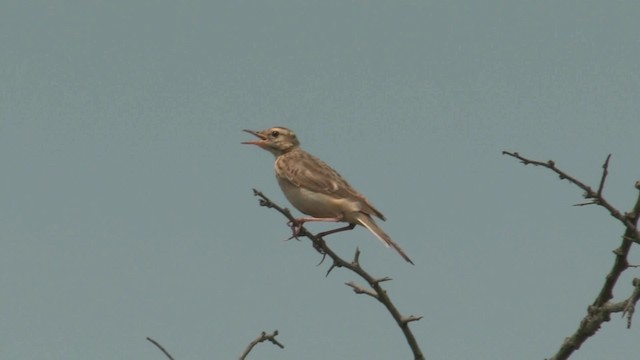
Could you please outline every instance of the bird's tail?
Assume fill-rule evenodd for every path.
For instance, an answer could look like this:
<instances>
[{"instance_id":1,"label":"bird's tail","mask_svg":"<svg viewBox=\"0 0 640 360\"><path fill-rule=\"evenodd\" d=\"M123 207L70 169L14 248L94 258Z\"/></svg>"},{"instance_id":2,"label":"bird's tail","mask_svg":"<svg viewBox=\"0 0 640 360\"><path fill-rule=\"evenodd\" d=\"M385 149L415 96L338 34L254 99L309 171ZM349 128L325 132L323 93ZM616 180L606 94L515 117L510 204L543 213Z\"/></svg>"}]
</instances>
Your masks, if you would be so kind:
<instances>
[{"instance_id":1,"label":"bird's tail","mask_svg":"<svg viewBox=\"0 0 640 360\"><path fill-rule=\"evenodd\" d=\"M365 227L372 233L387 247L393 247L405 260L413 265L414 264L411 260L400 247L400 246L391 239L374 221L368 214L361 213L357 218L359 224Z\"/></svg>"}]
</instances>

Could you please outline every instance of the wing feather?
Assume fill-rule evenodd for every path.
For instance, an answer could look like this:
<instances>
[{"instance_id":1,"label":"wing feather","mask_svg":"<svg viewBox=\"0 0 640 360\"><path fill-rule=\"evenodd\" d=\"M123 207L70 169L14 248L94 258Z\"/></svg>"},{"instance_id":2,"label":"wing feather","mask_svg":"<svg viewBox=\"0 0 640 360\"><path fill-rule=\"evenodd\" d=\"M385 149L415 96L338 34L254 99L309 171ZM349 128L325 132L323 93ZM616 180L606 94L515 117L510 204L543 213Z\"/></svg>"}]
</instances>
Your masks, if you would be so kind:
<instances>
[{"instance_id":1,"label":"wing feather","mask_svg":"<svg viewBox=\"0 0 640 360\"><path fill-rule=\"evenodd\" d=\"M283 176L292 184L297 187L303 187L308 190L325 194L342 199L351 199L359 201L362 206L362 212L379 217L380 219L385 220L384 215L373 206L363 195L358 192L336 171L323 161L301 150L297 149L280 157L276 165L279 167L280 173Z\"/></svg>"}]
</instances>

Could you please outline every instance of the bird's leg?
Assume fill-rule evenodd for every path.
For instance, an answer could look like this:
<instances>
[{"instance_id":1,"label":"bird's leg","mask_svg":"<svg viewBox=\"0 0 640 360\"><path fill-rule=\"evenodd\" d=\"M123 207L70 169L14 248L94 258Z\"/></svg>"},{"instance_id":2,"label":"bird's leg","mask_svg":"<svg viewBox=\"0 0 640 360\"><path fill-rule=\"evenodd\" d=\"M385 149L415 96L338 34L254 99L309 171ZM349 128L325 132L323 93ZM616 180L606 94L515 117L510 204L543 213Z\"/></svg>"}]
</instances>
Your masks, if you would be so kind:
<instances>
[{"instance_id":1,"label":"bird's leg","mask_svg":"<svg viewBox=\"0 0 640 360\"><path fill-rule=\"evenodd\" d=\"M302 227L305 222L339 222L343 220L343 216L337 216L339 217L325 218L309 217L297 218L287 223L291 228L293 233L291 237L287 241L293 238L297 239Z\"/></svg>"},{"instance_id":2,"label":"bird's leg","mask_svg":"<svg viewBox=\"0 0 640 360\"><path fill-rule=\"evenodd\" d=\"M340 232L345 231L351 230L355 228L356 224L354 223L350 223L349 225L335 229L323 232L316 235L319 238L323 238L324 236Z\"/></svg>"},{"instance_id":3,"label":"bird's leg","mask_svg":"<svg viewBox=\"0 0 640 360\"><path fill-rule=\"evenodd\" d=\"M349 225L335 229L316 234L316 236L322 243L323 247L327 245L324 245L324 236L340 232L355 229L353 228L357 225L353 223L350 223ZM326 254L323 250L320 244L313 242L313 246L317 251L323 255L322 259L318 265L320 265L324 260L326 256Z\"/></svg>"}]
</instances>

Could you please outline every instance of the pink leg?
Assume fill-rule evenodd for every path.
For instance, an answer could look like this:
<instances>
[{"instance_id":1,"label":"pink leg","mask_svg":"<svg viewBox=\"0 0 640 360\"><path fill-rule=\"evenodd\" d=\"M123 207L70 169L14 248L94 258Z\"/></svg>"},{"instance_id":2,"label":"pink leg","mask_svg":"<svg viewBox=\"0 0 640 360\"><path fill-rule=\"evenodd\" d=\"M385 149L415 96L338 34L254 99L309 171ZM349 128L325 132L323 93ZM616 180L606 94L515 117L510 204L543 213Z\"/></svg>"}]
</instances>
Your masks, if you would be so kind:
<instances>
[{"instance_id":1,"label":"pink leg","mask_svg":"<svg viewBox=\"0 0 640 360\"><path fill-rule=\"evenodd\" d=\"M293 238L298 239L298 236L302 227L305 222L339 222L343 220L343 216L338 216L340 217L326 218L306 217L302 218L298 218L293 221L289 221L288 224L291 228L293 233L289 240Z\"/></svg>"},{"instance_id":2,"label":"pink leg","mask_svg":"<svg viewBox=\"0 0 640 360\"><path fill-rule=\"evenodd\" d=\"M343 220L342 216L339 217L327 218L325 218L307 217L295 219L297 224L298 223L303 224L303 223L308 222L339 222Z\"/></svg>"}]
</instances>

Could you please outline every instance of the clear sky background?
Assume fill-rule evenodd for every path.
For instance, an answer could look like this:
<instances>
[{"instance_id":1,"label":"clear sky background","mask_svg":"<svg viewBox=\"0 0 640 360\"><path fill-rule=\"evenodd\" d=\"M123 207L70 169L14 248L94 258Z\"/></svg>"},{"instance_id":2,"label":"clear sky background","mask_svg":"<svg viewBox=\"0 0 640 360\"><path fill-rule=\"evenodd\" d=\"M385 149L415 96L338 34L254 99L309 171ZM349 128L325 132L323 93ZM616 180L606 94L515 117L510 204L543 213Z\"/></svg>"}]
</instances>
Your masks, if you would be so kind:
<instances>
[{"instance_id":1,"label":"clear sky background","mask_svg":"<svg viewBox=\"0 0 640 360\"><path fill-rule=\"evenodd\" d=\"M0 359L164 359L164 355L144 338L159 340L177 359L235 359L259 332L279 329L284 351L267 343L253 350L252 359L407 359L412 357L398 328L381 305L342 284L358 278L338 269L325 279L326 264L316 267L320 259L307 240L283 242L290 233L281 214L258 206L250 188L257 187L280 204L288 206L273 176L273 157L260 149L239 144L252 137L240 131L280 125L295 129L304 147L336 168L389 218L383 226L417 263L412 267L362 229L332 237L329 245L347 258L360 246L362 265L375 275L394 278L385 286L403 313L425 316L412 327L428 359L540 359L553 355L564 338L573 332L602 285L624 229L600 207L571 207L582 200L580 191L542 169L526 167L500 153L508 149L541 160L554 159L559 166L596 187L606 154L613 153L605 195L623 211L630 209L637 195L632 185L640 178L640 2L636 1L193 1L7 1L0 3ZM575 360L637 358L640 317L629 331L617 316L574 355ZM627 298L638 269L632 269L620 280L615 299ZM309 228L319 231L330 226L315 223ZM640 263L636 249L630 261Z\"/></svg>"}]
</instances>

